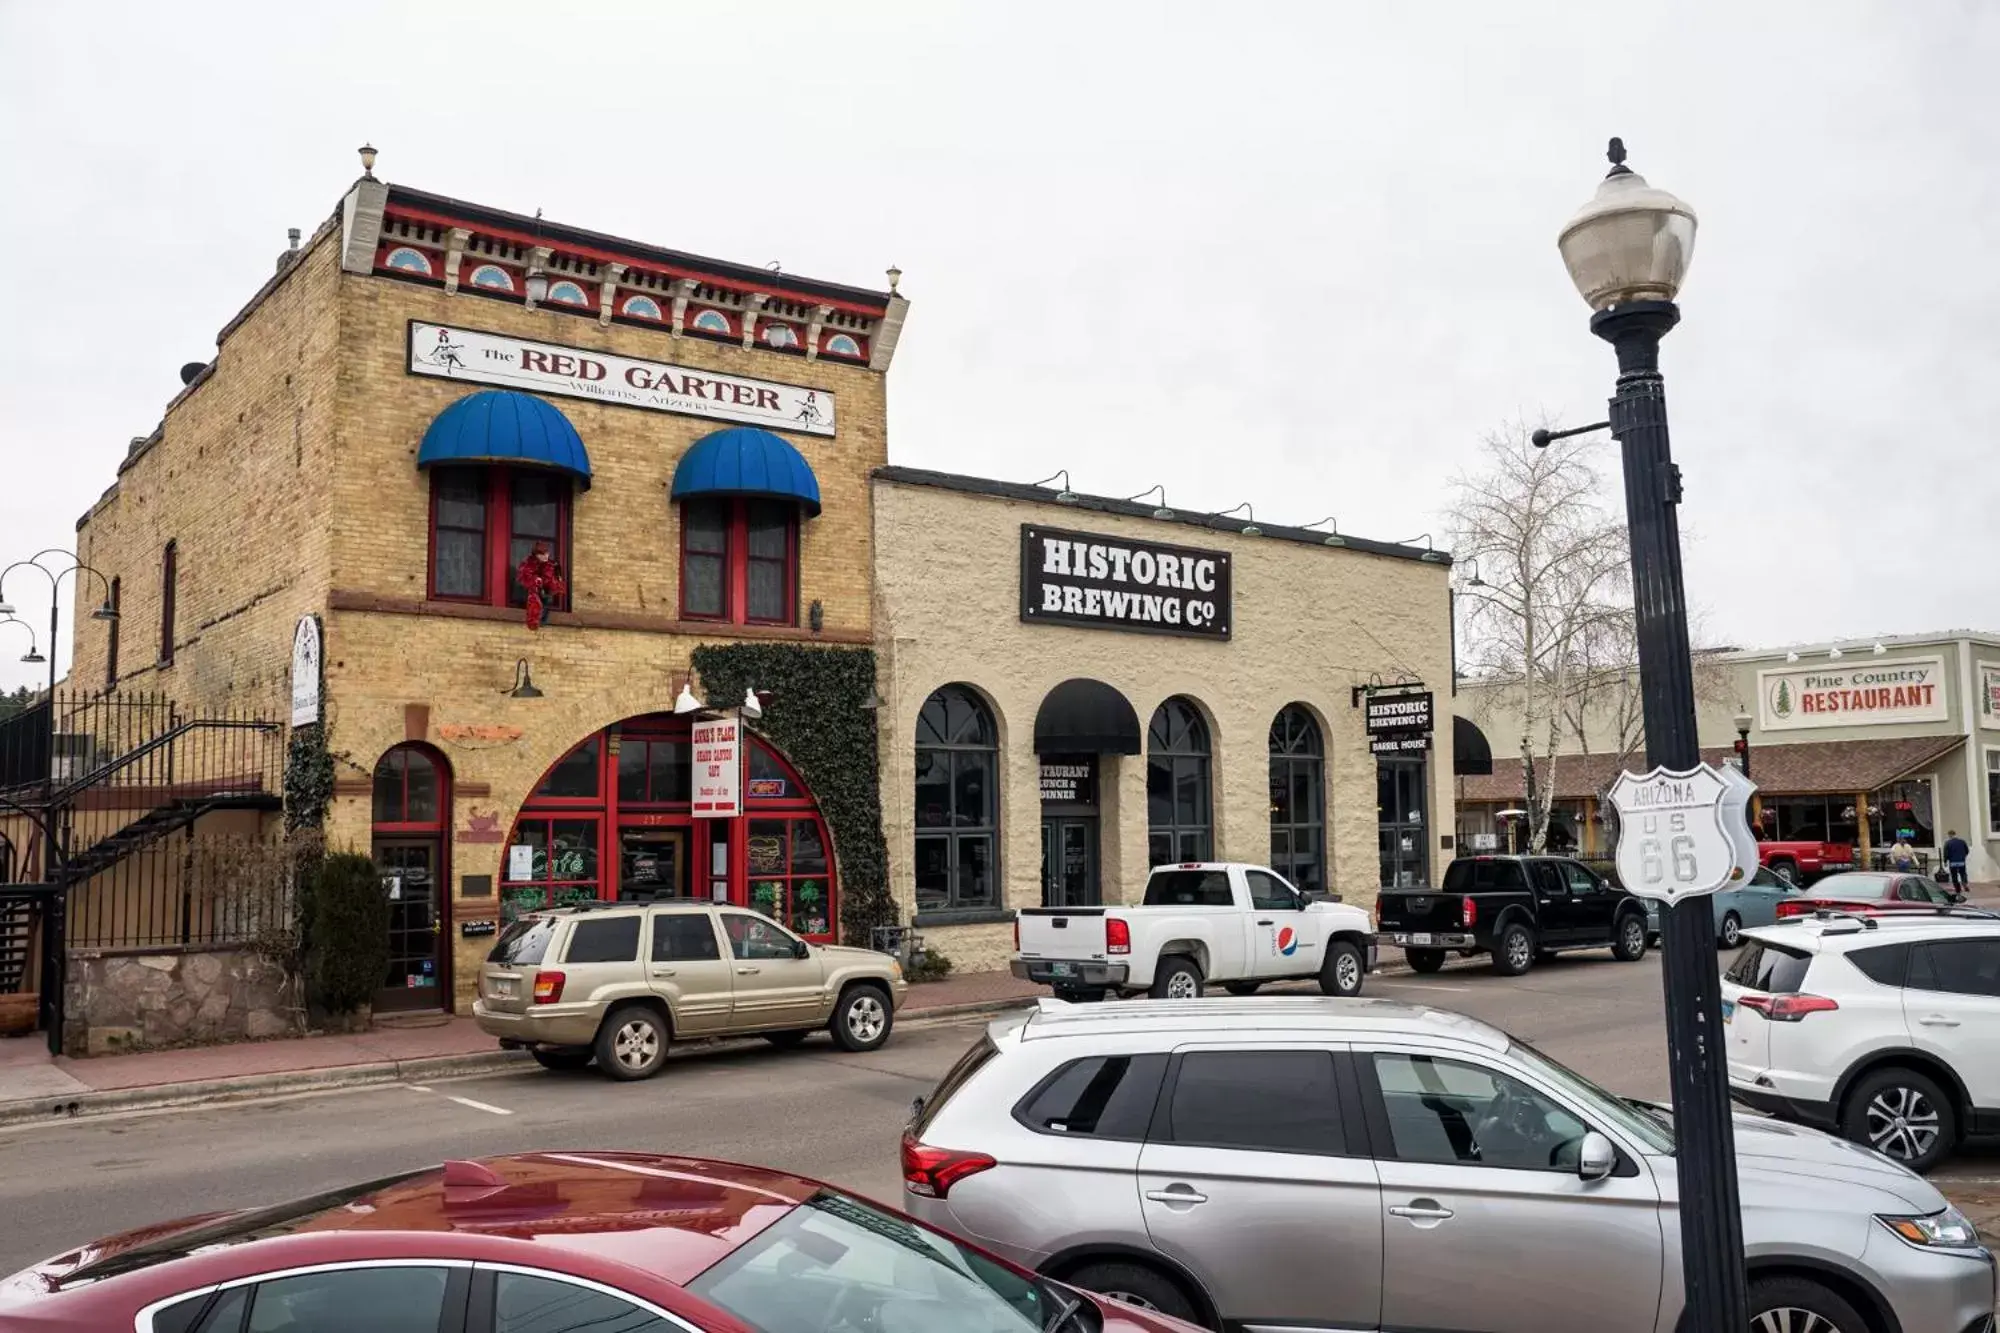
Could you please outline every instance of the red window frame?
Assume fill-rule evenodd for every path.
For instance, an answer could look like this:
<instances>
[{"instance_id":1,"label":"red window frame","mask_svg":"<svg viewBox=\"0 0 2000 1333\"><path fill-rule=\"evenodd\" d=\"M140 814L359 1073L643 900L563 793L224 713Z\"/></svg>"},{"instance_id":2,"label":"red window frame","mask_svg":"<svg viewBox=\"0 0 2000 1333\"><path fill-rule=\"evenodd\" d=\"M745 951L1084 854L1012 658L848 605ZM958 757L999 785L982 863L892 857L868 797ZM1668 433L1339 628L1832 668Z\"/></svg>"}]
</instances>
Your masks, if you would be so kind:
<instances>
[{"instance_id":1,"label":"red window frame","mask_svg":"<svg viewBox=\"0 0 2000 1333\"><path fill-rule=\"evenodd\" d=\"M739 497L703 497L681 501L679 591L679 613L681 619L740 624L792 626L798 625L800 527L797 508L782 501ZM784 612L780 617L761 617L748 615L749 566L754 562L748 551L751 507L765 503L785 511ZM720 507L726 516L723 561L723 603L720 614L690 610L687 601L688 576L688 507L697 505ZM755 563L777 563L771 557L756 557ZM714 556L712 552L697 552L701 555Z\"/></svg>"},{"instance_id":2,"label":"red window frame","mask_svg":"<svg viewBox=\"0 0 2000 1333\"><path fill-rule=\"evenodd\" d=\"M545 470L492 465L431 468L428 522L426 595L429 600L471 605L520 606L511 596L514 567L517 563L512 557L514 511L513 490L517 479L552 480L556 490L557 522L554 557L561 566L566 582L572 585L550 610L569 611L573 593L572 540L575 485L561 474ZM479 475L485 505L482 538L483 552L481 590L477 595L443 594L437 590L440 476L464 476L469 472Z\"/></svg>"},{"instance_id":3,"label":"red window frame","mask_svg":"<svg viewBox=\"0 0 2000 1333\"><path fill-rule=\"evenodd\" d=\"M372 778L379 783L385 774L385 766L397 775L400 785L397 813L402 817L391 820L381 819L374 805L374 793L370 790L372 831L379 836L441 835L446 823L451 799L449 770L442 758L424 745L406 743L391 748L378 761ZM426 820L412 820L409 816L409 766L419 761L429 766L435 786L436 815Z\"/></svg>"}]
</instances>

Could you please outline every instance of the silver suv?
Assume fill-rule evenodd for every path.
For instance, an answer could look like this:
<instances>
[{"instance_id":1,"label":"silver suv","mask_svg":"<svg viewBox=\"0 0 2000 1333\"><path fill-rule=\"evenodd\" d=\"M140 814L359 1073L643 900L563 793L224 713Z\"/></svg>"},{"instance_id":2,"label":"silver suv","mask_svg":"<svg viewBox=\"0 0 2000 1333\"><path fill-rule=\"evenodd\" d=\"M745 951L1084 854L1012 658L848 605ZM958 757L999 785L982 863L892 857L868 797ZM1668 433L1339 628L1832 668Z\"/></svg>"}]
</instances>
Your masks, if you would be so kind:
<instances>
[{"instance_id":1,"label":"silver suv","mask_svg":"<svg viewBox=\"0 0 2000 1333\"><path fill-rule=\"evenodd\" d=\"M901 1148L907 1210L1044 1274L1217 1328L1344 1330L1413 1329L1524 1333L1587 1327L1609 1333L1675 1330L1682 1308L1673 1140L1666 1111L1614 1096L1497 1029L1453 1013L1383 1001L1275 998L1076 1006L1052 1000L994 1023L916 1109ZM1987 1333L1995 1301L1994 1257L1934 1186L1876 1153L1811 1130L1739 1116L1737 1157L1755 1328L1823 1333Z\"/></svg>"}]
</instances>

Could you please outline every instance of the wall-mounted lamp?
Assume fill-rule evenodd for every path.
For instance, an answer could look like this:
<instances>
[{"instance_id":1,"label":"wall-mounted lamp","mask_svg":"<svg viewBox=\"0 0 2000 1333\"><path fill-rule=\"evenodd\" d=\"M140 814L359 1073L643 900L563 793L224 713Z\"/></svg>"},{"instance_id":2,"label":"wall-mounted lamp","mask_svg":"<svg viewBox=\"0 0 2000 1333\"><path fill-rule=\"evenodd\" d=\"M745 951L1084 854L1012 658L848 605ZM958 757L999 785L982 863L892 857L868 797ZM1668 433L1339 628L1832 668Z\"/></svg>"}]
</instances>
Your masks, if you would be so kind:
<instances>
[{"instance_id":1,"label":"wall-mounted lamp","mask_svg":"<svg viewBox=\"0 0 2000 1333\"><path fill-rule=\"evenodd\" d=\"M524 658L519 658L515 667L515 681L513 687L507 692L510 697L518 699L535 699L543 697L543 693L532 683L528 661Z\"/></svg>"},{"instance_id":2,"label":"wall-mounted lamp","mask_svg":"<svg viewBox=\"0 0 2000 1333\"><path fill-rule=\"evenodd\" d=\"M877 712L886 706L885 702L879 695L875 688L871 685L867 695L860 705L864 711Z\"/></svg>"},{"instance_id":3,"label":"wall-mounted lamp","mask_svg":"<svg viewBox=\"0 0 2000 1333\"><path fill-rule=\"evenodd\" d=\"M1411 546L1420 541L1424 544L1425 550L1420 559L1432 563L1448 563L1449 558L1445 553L1435 549L1431 532L1424 532L1415 537L1396 543L1400 545Z\"/></svg>"},{"instance_id":4,"label":"wall-mounted lamp","mask_svg":"<svg viewBox=\"0 0 2000 1333\"><path fill-rule=\"evenodd\" d=\"M1795 664L1800 660L1799 655L1796 651L1788 651L1785 659L1788 664Z\"/></svg>"},{"instance_id":5,"label":"wall-mounted lamp","mask_svg":"<svg viewBox=\"0 0 2000 1333\"><path fill-rule=\"evenodd\" d=\"M1241 535L1248 536L1262 536L1262 529L1254 523L1254 511L1249 501L1245 502L1229 510L1221 511L1215 517L1220 518L1225 518L1234 514L1239 510L1243 511L1246 519L1245 526L1239 530Z\"/></svg>"},{"instance_id":6,"label":"wall-mounted lamp","mask_svg":"<svg viewBox=\"0 0 2000 1333\"><path fill-rule=\"evenodd\" d=\"M1477 560L1468 561L1470 575L1465 586L1469 588L1484 588L1489 586L1480 575Z\"/></svg>"},{"instance_id":7,"label":"wall-mounted lamp","mask_svg":"<svg viewBox=\"0 0 2000 1333\"><path fill-rule=\"evenodd\" d=\"M1055 499L1058 504L1073 505L1079 503L1079 497L1072 491L1069 475L1066 469L1060 469L1058 472L1033 484L1038 488L1045 488L1049 483L1060 478L1062 485Z\"/></svg>"},{"instance_id":8,"label":"wall-mounted lamp","mask_svg":"<svg viewBox=\"0 0 2000 1333\"><path fill-rule=\"evenodd\" d=\"M549 279L545 270L538 266L528 271L525 284L527 300L530 305L538 305L546 298L549 286Z\"/></svg>"},{"instance_id":9,"label":"wall-mounted lamp","mask_svg":"<svg viewBox=\"0 0 2000 1333\"><path fill-rule=\"evenodd\" d=\"M741 708L744 717L754 720L761 718L764 712L764 703L758 692L751 688L747 688ZM768 698L770 693L766 691L763 697Z\"/></svg>"},{"instance_id":10,"label":"wall-mounted lamp","mask_svg":"<svg viewBox=\"0 0 2000 1333\"><path fill-rule=\"evenodd\" d=\"M688 715L702 710L706 706L692 692L691 685L684 683L677 697L673 710L676 715Z\"/></svg>"},{"instance_id":11,"label":"wall-mounted lamp","mask_svg":"<svg viewBox=\"0 0 2000 1333\"><path fill-rule=\"evenodd\" d=\"M1872 653L1877 656L1885 655L1888 650L1884 644L1878 641L1872 646Z\"/></svg>"},{"instance_id":12,"label":"wall-mounted lamp","mask_svg":"<svg viewBox=\"0 0 2000 1333\"><path fill-rule=\"evenodd\" d=\"M1128 502L1136 502L1158 493L1160 504L1152 511L1152 518L1164 520L1176 519L1177 513L1167 506L1167 499L1163 484L1157 485L1131 497L1125 497Z\"/></svg>"},{"instance_id":13,"label":"wall-mounted lamp","mask_svg":"<svg viewBox=\"0 0 2000 1333\"><path fill-rule=\"evenodd\" d=\"M1829 660L1840 660L1844 655L1841 649L1837 646L1832 646L1828 653Z\"/></svg>"},{"instance_id":14,"label":"wall-mounted lamp","mask_svg":"<svg viewBox=\"0 0 2000 1333\"><path fill-rule=\"evenodd\" d=\"M1308 530L1314 529L1323 524L1328 525L1330 529L1329 534L1323 541L1323 545L1334 547L1347 546L1347 541L1337 530L1337 520L1333 515L1302 526Z\"/></svg>"}]
</instances>

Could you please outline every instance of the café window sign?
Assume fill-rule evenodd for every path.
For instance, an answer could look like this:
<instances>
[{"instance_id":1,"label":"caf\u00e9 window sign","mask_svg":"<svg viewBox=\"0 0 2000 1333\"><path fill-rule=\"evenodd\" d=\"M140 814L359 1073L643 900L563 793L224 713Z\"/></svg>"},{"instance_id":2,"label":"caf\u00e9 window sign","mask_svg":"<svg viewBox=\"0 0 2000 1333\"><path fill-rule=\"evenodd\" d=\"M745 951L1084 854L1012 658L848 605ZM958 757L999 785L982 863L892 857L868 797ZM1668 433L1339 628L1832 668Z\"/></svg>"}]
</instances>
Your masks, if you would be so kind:
<instances>
[{"instance_id":1,"label":"caf\u00e9 window sign","mask_svg":"<svg viewBox=\"0 0 2000 1333\"><path fill-rule=\"evenodd\" d=\"M1365 729L1369 739L1371 752L1381 756L1424 752L1429 750L1434 723L1433 694L1425 691L1371 694L1365 700Z\"/></svg>"},{"instance_id":2,"label":"caf\u00e9 window sign","mask_svg":"<svg viewBox=\"0 0 2000 1333\"><path fill-rule=\"evenodd\" d=\"M1948 711L1941 656L1883 661L1872 659L1851 667L1833 662L1759 672L1760 726L1765 731L1947 721Z\"/></svg>"},{"instance_id":3,"label":"caf\u00e9 window sign","mask_svg":"<svg viewBox=\"0 0 2000 1333\"><path fill-rule=\"evenodd\" d=\"M1229 640L1233 620L1230 558L1228 552L1184 547L1024 524L1021 531L1021 620L1029 622Z\"/></svg>"}]
</instances>

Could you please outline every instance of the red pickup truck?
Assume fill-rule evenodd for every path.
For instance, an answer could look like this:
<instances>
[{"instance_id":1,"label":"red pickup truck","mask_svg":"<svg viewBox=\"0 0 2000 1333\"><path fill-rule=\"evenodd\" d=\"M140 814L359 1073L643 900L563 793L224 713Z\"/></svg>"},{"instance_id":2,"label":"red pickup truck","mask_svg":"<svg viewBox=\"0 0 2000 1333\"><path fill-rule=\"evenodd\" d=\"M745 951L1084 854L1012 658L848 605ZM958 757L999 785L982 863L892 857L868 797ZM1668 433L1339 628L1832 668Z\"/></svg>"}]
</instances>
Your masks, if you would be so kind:
<instances>
[{"instance_id":1,"label":"red pickup truck","mask_svg":"<svg viewBox=\"0 0 2000 1333\"><path fill-rule=\"evenodd\" d=\"M1789 883L1802 886L1826 875L1855 868L1855 853L1853 845L1813 841L1789 841L1767 840L1759 834L1759 855L1761 864Z\"/></svg>"}]
</instances>

